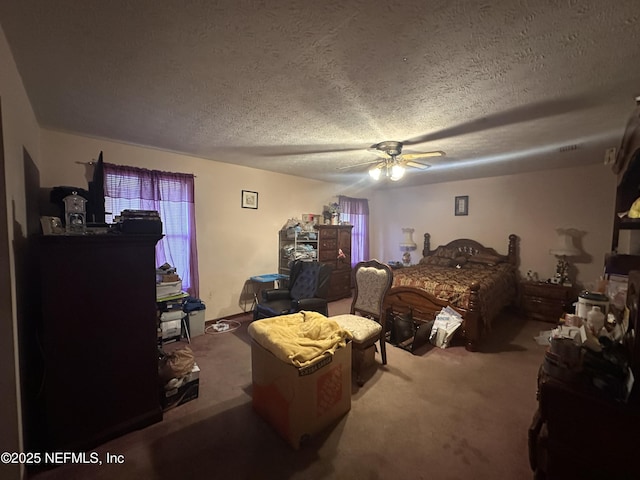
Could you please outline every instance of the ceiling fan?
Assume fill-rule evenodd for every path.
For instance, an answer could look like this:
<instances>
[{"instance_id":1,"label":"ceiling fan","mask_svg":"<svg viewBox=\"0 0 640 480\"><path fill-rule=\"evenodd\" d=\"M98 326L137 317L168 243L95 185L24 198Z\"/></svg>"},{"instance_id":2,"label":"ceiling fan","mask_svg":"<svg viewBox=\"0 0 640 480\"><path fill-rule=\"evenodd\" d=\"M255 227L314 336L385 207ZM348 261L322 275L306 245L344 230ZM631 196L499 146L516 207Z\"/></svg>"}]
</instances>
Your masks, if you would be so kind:
<instances>
[{"instance_id":1,"label":"ceiling fan","mask_svg":"<svg viewBox=\"0 0 640 480\"><path fill-rule=\"evenodd\" d=\"M422 163L415 161L424 158L445 156L445 152L441 151L434 151L419 153L410 153L402 154L403 143L396 141L385 141L373 145L366 150L381 158L381 160L374 160L344 167L340 167L340 169L347 169L374 163L377 164L369 169L369 175L376 181L383 175L393 181L400 180L404 175L406 167L411 167L424 170L432 166L426 163Z\"/></svg>"}]
</instances>

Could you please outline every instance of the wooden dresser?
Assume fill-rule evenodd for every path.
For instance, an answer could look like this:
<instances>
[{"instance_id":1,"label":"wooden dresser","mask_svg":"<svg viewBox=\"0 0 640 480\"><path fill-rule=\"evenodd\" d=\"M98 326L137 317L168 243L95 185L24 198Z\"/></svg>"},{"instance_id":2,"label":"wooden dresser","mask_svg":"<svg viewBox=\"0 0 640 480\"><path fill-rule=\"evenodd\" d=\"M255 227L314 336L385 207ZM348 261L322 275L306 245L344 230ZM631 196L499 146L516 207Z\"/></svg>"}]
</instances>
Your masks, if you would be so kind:
<instances>
[{"instance_id":1,"label":"wooden dresser","mask_svg":"<svg viewBox=\"0 0 640 480\"><path fill-rule=\"evenodd\" d=\"M93 448L109 439L162 420L158 383L157 323L155 273L155 246L161 235L124 235L58 235L42 236L36 239L40 267L42 316L35 334L41 346L44 371L41 375L41 391L36 401L38 412L29 412L36 424L38 436L32 439L42 451L80 451Z\"/></svg>"},{"instance_id":2,"label":"wooden dresser","mask_svg":"<svg viewBox=\"0 0 640 480\"><path fill-rule=\"evenodd\" d=\"M316 228L318 232L318 247L317 257L319 262L332 266L332 273L329 290L328 300L332 301L351 296L351 237L353 226L341 225L337 226L331 225L317 225Z\"/></svg>"},{"instance_id":3,"label":"wooden dresser","mask_svg":"<svg viewBox=\"0 0 640 480\"><path fill-rule=\"evenodd\" d=\"M539 320L553 323L557 323L562 316L566 309L574 300L574 287L541 282L523 282L521 286L521 305L524 312L527 317Z\"/></svg>"}]
</instances>

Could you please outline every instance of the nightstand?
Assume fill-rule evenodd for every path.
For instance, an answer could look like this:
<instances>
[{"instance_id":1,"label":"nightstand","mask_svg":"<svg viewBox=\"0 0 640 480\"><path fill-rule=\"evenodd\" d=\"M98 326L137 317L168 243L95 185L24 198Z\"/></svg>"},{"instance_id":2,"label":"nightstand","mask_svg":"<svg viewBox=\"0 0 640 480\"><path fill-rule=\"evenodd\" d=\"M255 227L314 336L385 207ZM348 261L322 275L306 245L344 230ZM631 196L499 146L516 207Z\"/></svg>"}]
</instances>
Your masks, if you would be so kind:
<instances>
[{"instance_id":1,"label":"nightstand","mask_svg":"<svg viewBox=\"0 0 640 480\"><path fill-rule=\"evenodd\" d=\"M541 282L522 282L522 288L521 307L526 315L531 318L557 324L559 320L565 312L567 307L574 301L574 287Z\"/></svg>"}]
</instances>

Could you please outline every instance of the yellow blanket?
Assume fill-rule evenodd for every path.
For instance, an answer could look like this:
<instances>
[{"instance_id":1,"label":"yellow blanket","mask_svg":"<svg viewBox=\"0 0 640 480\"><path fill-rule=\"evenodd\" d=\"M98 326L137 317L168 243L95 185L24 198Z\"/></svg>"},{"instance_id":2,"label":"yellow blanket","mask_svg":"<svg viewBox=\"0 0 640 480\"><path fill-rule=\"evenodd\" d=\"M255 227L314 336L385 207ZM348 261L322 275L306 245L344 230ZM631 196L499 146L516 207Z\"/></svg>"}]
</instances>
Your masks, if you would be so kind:
<instances>
[{"instance_id":1,"label":"yellow blanket","mask_svg":"<svg viewBox=\"0 0 640 480\"><path fill-rule=\"evenodd\" d=\"M296 313L259 320L249 324L248 331L251 337L263 347L268 350L281 360L299 367L309 365L320 356L327 354L333 354L337 348L345 346L347 340L352 338L351 333L341 328L338 323L317 312L300 311Z\"/></svg>"}]
</instances>

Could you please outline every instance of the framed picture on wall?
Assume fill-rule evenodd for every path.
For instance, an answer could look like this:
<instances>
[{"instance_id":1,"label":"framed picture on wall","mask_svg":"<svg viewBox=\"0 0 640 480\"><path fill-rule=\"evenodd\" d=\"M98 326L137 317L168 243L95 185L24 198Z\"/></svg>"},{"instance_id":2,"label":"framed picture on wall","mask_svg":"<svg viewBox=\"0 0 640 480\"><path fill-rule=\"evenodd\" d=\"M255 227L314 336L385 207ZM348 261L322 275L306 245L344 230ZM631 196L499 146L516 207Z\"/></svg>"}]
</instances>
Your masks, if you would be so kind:
<instances>
[{"instance_id":1,"label":"framed picture on wall","mask_svg":"<svg viewBox=\"0 0 640 480\"><path fill-rule=\"evenodd\" d=\"M242 190L242 197L241 204L242 208L258 209L258 192Z\"/></svg>"},{"instance_id":2,"label":"framed picture on wall","mask_svg":"<svg viewBox=\"0 0 640 480\"><path fill-rule=\"evenodd\" d=\"M468 208L469 196L455 196L455 202L454 206L455 216L464 216L468 215Z\"/></svg>"}]
</instances>

